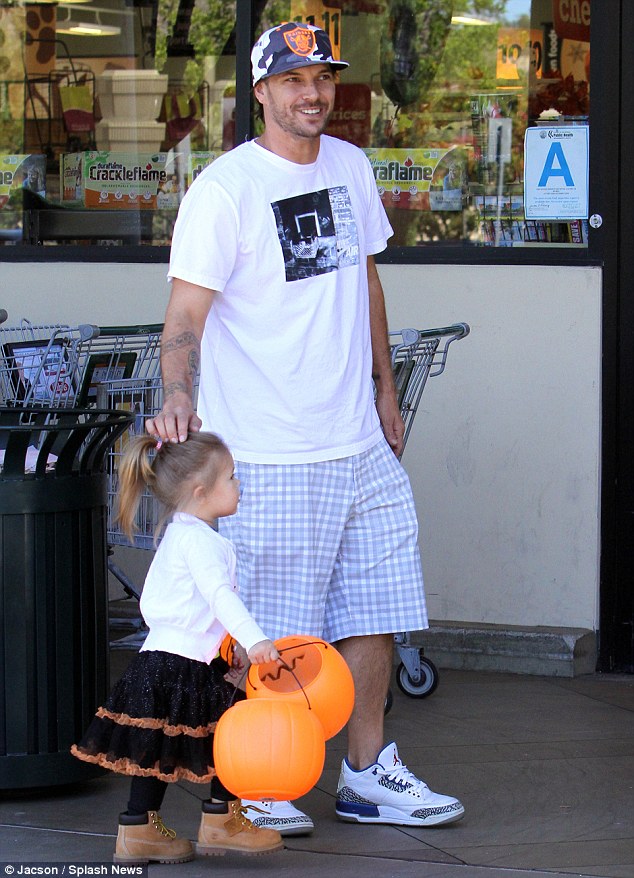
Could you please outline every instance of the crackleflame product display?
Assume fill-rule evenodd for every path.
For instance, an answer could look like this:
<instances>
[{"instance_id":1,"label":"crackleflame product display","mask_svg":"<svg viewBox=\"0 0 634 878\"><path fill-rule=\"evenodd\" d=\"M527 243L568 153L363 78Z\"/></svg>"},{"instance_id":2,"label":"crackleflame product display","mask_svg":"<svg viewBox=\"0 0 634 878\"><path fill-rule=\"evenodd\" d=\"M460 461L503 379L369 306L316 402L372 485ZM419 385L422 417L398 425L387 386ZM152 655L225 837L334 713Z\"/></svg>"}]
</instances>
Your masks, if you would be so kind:
<instances>
[{"instance_id":1,"label":"crackleflame product display","mask_svg":"<svg viewBox=\"0 0 634 878\"><path fill-rule=\"evenodd\" d=\"M184 190L178 172L175 157L172 153L126 153L107 151L89 151L63 155L61 163L62 201L93 208L116 209L155 209L161 207L177 207Z\"/></svg>"}]
</instances>

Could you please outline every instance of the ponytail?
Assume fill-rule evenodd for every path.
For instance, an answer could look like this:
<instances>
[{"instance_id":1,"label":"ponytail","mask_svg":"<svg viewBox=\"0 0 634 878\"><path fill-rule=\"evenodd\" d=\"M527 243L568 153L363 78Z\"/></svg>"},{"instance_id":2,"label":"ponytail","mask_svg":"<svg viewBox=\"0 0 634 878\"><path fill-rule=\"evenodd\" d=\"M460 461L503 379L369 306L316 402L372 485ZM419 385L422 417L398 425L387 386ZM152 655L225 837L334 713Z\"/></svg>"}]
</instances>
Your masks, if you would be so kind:
<instances>
[{"instance_id":1,"label":"ponytail","mask_svg":"<svg viewBox=\"0 0 634 878\"><path fill-rule=\"evenodd\" d=\"M159 444L156 438L146 433L132 438L127 445L119 467L118 492L118 499L116 519L125 534L133 541L135 528L135 519L143 491L146 487L152 489L155 482L155 475L150 455L150 451L156 451Z\"/></svg>"}]
</instances>

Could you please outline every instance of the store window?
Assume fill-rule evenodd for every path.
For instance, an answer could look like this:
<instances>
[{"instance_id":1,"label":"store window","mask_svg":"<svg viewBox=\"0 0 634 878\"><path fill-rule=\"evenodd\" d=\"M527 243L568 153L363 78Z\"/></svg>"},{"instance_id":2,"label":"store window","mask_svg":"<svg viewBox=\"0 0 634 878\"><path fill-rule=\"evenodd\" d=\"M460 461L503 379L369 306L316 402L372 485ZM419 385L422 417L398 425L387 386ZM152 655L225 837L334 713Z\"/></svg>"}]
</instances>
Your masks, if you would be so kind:
<instances>
[{"instance_id":1,"label":"store window","mask_svg":"<svg viewBox=\"0 0 634 878\"><path fill-rule=\"evenodd\" d=\"M249 90L236 90L236 16L248 16L256 32L285 20L312 21L328 31L336 50L351 66L341 76L329 132L363 147L372 163L381 196L395 231L390 246L416 248L428 246L587 248L590 0L258 0L229 3L222 0L61 0L61 2L0 6L0 233L3 244L126 243L169 244L178 203L199 170L246 134L235 129L235 114L252 100ZM255 114L249 134L258 132Z\"/></svg>"},{"instance_id":2,"label":"store window","mask_svg":"<svg viewBox=\"0 0 634 878\"><path fill-rule=\"evenodd\" d=\"M0 240L6 245L33 243L169 244L181 195L207 162L234 145L236 3L219 0L61 0L54 2L0 4Z\"/></svg>"}]
</instances>

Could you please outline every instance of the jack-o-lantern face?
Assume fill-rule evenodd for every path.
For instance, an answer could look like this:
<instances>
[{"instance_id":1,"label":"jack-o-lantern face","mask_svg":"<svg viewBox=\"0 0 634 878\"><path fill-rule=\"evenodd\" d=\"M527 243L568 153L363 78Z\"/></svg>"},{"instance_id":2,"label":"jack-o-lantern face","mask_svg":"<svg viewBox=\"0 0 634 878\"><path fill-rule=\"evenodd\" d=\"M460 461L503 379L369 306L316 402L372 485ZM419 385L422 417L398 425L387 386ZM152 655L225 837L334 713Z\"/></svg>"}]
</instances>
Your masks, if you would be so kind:
<instances>
[{"instance_id":1,"label":"jack-o-lantern face","mask_svg":"<svg viewBox=\"0 0 634 878\"><path fill-rule=\"evenodd\" d=\"M332 645L318 638L290 636L274 641L286 667L271 663L251 667L247 680L247 698L285 698L305 705L314 712L322 724L326 739L333 737L346 725L354 705L354 685L351 673L344 659Z\"/></svg>"}]
</instances>

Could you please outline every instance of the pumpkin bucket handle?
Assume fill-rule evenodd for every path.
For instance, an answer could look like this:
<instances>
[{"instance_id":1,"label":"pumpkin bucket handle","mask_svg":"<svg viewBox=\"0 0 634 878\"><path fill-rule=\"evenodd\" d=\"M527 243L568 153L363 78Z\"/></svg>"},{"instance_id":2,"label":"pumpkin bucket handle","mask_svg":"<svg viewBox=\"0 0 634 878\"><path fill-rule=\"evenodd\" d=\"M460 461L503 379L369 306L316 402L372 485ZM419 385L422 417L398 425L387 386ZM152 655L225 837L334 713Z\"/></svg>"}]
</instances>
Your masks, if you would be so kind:
<instances>
[{"instance_id":1,"label":"pumpkin bucket handle","mask_svg":"<svg viewBox=\"0 0 634 878\"><path fill-rule=\"evenodd\" d=\"M298 686L301 690L306 700L308 709L311 710L311 706L310 701L306 692L293 668L285 662L282 661L281 667L290 673L294 678ZM251 664L239 682L242 683L246 677L253 689L257 689L257 687L252 681L249 675L253 666ZM294 647L286 647L279 650L280 653L296 648ZM235 698L235 693L231 700L231 706L234 702ZM306 645L311 645L318 642L312 641Z\"/></svg>"}]
</instances>

